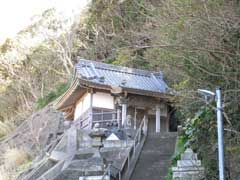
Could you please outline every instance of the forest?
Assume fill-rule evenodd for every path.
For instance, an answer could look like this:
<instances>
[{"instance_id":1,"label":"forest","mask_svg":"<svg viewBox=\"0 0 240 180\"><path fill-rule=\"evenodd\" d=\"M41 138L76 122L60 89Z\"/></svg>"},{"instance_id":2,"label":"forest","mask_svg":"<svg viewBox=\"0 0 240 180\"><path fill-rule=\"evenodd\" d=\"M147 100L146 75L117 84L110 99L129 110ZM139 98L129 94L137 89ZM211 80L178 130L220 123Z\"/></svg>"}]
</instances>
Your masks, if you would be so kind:
<instances>
[{"instance_id":1,"label":"forest","mask_svg":"<svg viewBox=\"0 0 240 180\"><path fill-rule=\"evenodd\" d=\"M73 67L76 62L77 57L118 65L156 71L162 71L169 86L169 91L175 94L172 101L176 111L176 116L184 131L180 142L184 148L189 146L198 153L206 170L207 179L218 179L217 136L217 126L215 100L207 105L203 98L198 94L197 89L207 89L213 91L219 86L222 90L225 152L225 165L226 179L233 180L240 178L240 2L235 0L113 0L92 0L87 9L75 22L71 23L66 19L59 18L56 14L54 9L47 9L35 22L18 33L14 39L7 39L0 47L0 139L3 139L33 113L41 109L64 93L72 79ZM179 157L179 153L173 159L173 164Z\"/></svg>"}]
</instances>

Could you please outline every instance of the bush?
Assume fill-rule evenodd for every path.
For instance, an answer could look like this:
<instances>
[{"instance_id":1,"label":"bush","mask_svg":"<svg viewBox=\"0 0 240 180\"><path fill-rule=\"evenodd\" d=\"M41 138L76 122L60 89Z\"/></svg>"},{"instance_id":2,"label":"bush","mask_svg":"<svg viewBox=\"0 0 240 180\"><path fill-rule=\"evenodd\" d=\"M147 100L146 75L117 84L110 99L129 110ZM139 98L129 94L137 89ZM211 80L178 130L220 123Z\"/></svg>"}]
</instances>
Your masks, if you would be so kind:
<instances>
[{"instance_id":1,"label":"bush","mask_svg":"<svg viewBox=\"0 0 240 180\"><path fill-rule=\"evenodd\" d=\"M19 174L21 172L25 170L32 164L30 156L25 150L21 149L13 148L9 148L11 149L7 149L3 156L2 155L3 163L0 167L0 180L9 180L16 179L16 178Z\"/></svg>"},{"instance_id":2,"label":"bush","mask_svg":"<svg viewBox=\"0 0 240 180\"><path fill-rule=\"evenodd\" d=\"M187 142L187 140L186 136L179 136L177 139L175 152L173 156L172 155L171 166L168 170L167 178L165 179L170 180L172 180L172 167L175 166L176 166L178 160L180 160L181 154L185 151Z\"/></svg>"},{"instance_id":3,"label":"bush","mask_svg":"<svg viewBox=\"0 0 240 180\"><path fill-rule=\"evenodd\" d=\"M0 166L0 180L11 180L11 175L9 171L3 166Z\"/></svg>"},{"instance_id":4,"label":"bush","mask_svg":"<svg viewBox=\"0 0 240 180\"><path fill-rule=\"evenodd\" d=\"M12 131L13 127L14 126L9 123L11 122L4 122L0 121L0 138L4 137L6 135L10 132Z\"/></svg>"},{"instance_id":5,"label":"bush","mask_svg":"<svg viewBox=\"0 0 240 180\"><path fill-rule=\"evenodd\" d=\"M52 91L42 98L39 98L36 103L36 110L37 110L41 109L47 105L51 102L58 98L60 96L68 89L69 85L68 83L63 83L59 85L58 85L55 90Z\"/></svg>"},{"instance_id":6,"label":"bush","mask_svg":"<svg viewBox=\"0 0 240 180\"><path fill-rule=\"evenodd\" d=\"M3 155L4 165L8 168L12 168L16 169L19 166L23 164L28 162L30 159L30 155L24 150L23 149L11 148L12 149L8 149Z\"/></svg>"}]
</instances>

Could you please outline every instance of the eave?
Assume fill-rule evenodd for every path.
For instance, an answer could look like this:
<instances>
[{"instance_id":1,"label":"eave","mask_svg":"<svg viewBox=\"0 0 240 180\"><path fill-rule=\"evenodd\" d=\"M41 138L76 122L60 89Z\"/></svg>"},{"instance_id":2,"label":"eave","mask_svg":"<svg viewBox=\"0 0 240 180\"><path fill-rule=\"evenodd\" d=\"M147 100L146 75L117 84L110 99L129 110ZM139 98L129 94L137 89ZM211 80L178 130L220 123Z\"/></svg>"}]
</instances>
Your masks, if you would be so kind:
<instances>
[{"instance_id":1,"label":"eave","mask_svg":"<svg viewBox=\"0 0 240 180\"><path fill-rule=\"evenodd\" d=\"M66 92L61 96L59 98L55 104L54 103L54 108L57 110L64 111L64 109L67 109L75 104L75 101L70 101L71 96L74 96L72 95L77 94L77 91L81 89L79 82L77 78L75 78L72 84ZM81 94L77 95L77 96L81 96L79 95Z\"/></svg>"},{"instance_id":2,"label":"eave","mask_svg":"<svg viewBox=\"0 0 240 180\"><path fill-rule=\"evenodd\" d=\"M148 91L144 90L137 89L121 86L122 90L122 92L126 92L128 93L140 95L154 97L166 100L169 100L172 95L170 94L165 93ZM90 88L106 90L111 92L112 88L111 86L93 82L87 80L81 79L79 79L80 84L86 86Z\"/></svg>"}]
</instances>

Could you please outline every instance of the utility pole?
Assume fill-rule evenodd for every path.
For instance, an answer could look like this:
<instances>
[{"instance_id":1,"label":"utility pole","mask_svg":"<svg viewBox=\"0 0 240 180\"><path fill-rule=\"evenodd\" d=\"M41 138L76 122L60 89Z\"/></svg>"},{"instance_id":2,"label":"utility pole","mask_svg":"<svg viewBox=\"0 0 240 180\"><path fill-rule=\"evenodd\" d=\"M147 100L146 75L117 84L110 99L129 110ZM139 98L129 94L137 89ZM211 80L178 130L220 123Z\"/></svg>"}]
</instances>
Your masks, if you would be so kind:
<instances>
[{"instance_id":1,"label":"utility pole","mask_svg":"<svg viewBox=\"0 0 240 180\"><path fill-rule=\"evenodd\" d=\"M223 129L222 111L222 101L221 94L221 90L218 86L218 88L216 88L216 93L217 111L217 118L218 136L218 149L219 167L219 179L221 180L225 180L224 171L224 150Z\"/></svg>"},{"instance_id":2,"label":"utility pole","mask_svg":"<svg viewBox=\"0 0 240 180\"><path fill-rule=\"evenodd\" d=\"M219 180L225 180L224 169L224 147L223 132L223 128L222 111L222 105L221 88L219 87L216 88L216 93L214 93L214 92L202 89L198 89L198 92L205 96L206 104L207 102L209 97L215 97L217 109L217 119L218 137L218 153L219 171Z\"/></svg>"}]
</instances>

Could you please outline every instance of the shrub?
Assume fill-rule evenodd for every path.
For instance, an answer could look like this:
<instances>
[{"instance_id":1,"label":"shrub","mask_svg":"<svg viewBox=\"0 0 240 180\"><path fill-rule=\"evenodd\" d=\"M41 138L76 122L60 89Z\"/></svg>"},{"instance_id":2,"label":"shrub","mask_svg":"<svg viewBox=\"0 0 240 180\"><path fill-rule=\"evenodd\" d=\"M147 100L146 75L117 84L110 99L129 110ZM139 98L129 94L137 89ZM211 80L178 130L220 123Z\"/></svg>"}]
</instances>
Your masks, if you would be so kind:
<instances>
[{"instance_id":1,"label":"shrub","mask_svg":"<svg viewBox=\"0 0 240 180\"><path fill-rule=\"evenodd\" d=\"M51 102L58 98L60 96L68 89L69 85L68 83L63 83L59 85L58 85L55 90L52 91L45 96L41 98L38 99L36 103L36 110L38 110L44 107L50 103Z\"/></svg>"},{"instance_id":2,"label":"shrub","mask_svg":"<svg viewBox=\"0 0 240 180\"><path fill-rule=\"evenodd\" d=\"M183 136L179 136L177 139L175 152L172 158L171 162L171 166L168 170L168 173L166 179L168 180L172 180L172 167L175 166L176 166L178 160L180 160L181 155L184 151L186 149L187 139L185 135Z\"/></svg>"},{"instance_id":3,"label":"shrub","mask_svg":"<svg viewBox=\"0 0 240 180\"><path fill-rule=\"evenodd\" d=\"M11 175L9 171L3 166L0 166L0 180L11 180Z\"/></svg>"},{"instance_id":4,"label":"shrub","mask_svg":"<svg viewBox=\"0 0 240 180\"><path fill-rule=\"evenodd\" d=\"M4 122L0 121L0 138L1 138L6 135L10 132L11 132L12 128L13 130L13 125L10 124L10 122Z\"/></svg>"},{"instance_id":5,"label":"shrub","mask_svg":"<svg viewBox=\"0 0 240 180\"><path fill-rule=\"evenodd\" d=\"M19 174L21 172L28 168L32 163L30 160L30 157L28 153L22 149L12 148L10 148L6 150L6 151L2 156L3 160L3 164L0 167L0 180L9 180L16 179L16 178Z\"/></svg>"},{"instance_id":6,"label":"shrub","mask_svg":"<svg viewBox=\"0 0 240 180\"><path fill-rule=\"evenodd\" d=\"M28 162L30 159L30 155L25 151L23 149L11 148L12 149L8 149L3 155L4 165L7 167L5 168L10 168L15 169L19 166L23 164Z\"/></svg>"}]
</instances>

